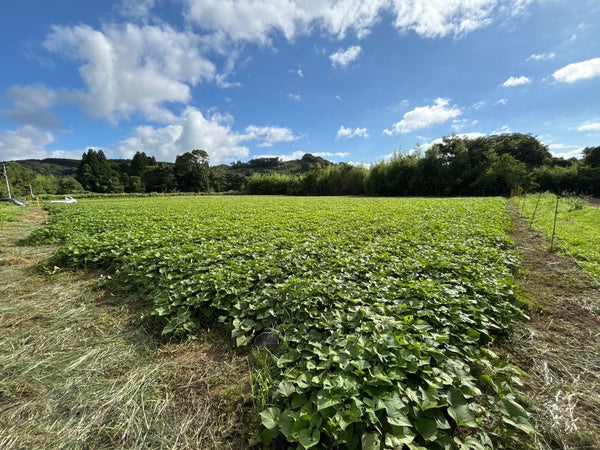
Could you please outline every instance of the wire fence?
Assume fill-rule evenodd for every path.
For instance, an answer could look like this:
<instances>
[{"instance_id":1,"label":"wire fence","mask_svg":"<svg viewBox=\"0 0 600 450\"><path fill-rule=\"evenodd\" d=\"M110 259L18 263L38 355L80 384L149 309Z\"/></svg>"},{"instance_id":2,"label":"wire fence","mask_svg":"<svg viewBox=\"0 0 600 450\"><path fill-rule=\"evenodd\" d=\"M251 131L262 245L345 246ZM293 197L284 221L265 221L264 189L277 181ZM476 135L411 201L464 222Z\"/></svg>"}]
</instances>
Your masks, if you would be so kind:
<instances>
[{"instance_id":1,"label":"wire fence","mask_svg":"<svg viewBox=\"0 0 600 450\"><path fill-rule=\"evenodd\" d=\"M568 254L583 268L598 281L600 277L600 208L591 204L589 198L567 194L536 193L532 194L524 194L521 190L512 191L511 196L520 215L529 222L529 227L542 231L550 240L549 250Z\"/></svg>"}]
</instances>

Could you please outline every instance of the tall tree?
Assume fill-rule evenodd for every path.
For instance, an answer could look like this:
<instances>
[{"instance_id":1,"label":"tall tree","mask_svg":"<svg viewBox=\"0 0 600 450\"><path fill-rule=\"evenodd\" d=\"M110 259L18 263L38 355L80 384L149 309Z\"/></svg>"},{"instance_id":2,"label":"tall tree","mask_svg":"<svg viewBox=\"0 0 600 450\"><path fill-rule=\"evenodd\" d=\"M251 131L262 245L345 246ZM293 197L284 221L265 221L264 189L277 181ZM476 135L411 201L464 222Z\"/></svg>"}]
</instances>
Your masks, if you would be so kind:
<instances>
[{"instance_id":1,"label":"tall tree","mask_svg":"<svg viewBox=\"0 0 600 450\"><path fill-rule=\"evenodd\" d=\"M112 171L111 165L102 150L96 151L92 149L88 149L87 153L84 153L77 169L75 177L78 182L88 191L103 193L118 192L122 191L122 186L119 180L118 173Z\"/></svg>"},{"instance_id":2,"label":"tall tree","mask_svg":"<svg viewBox=\"0 0 600 450\"><path fill-rule=\"evenodd\" d=\"M600 167L600 146L595 147L588 147L583 150L584 162L592 167Z\"/></svg>"},{"instance_id":3,"label":"tall tree","mask_svg":"<svg viewBox=\"0 0 600 450\"><path fill-rule=\"evenodd\" d=\"M175 178L180 191L191 192L209 191L209 177L208 173L209 165L209 157L206 151L197 149L191 152L187 152L176 157L174 172Z\"/></svg>"}]
</instances>

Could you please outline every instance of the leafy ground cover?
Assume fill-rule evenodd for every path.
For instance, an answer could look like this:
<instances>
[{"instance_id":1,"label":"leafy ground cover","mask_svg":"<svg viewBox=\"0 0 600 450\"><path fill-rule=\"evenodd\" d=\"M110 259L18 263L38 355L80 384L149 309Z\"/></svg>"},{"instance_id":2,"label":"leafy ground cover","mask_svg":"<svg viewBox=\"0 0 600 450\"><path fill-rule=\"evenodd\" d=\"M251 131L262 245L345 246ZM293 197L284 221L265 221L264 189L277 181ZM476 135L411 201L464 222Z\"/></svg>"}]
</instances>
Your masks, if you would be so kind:
<instances>
[{"instance_id":1,"label":"leafy ground cover","mask_svg":"<svg viewBox=\"0 0 600 450\"><path fill-rule=\"evenodd\" d=\"M163 334L194 333L208 324L223 323L239 347L269 341L273 360L266 371L255 376L255 398L262 399L262 430L255 441L264 445L284 440L299 447L392 448L405 445L412 448L482 448L492 445L524 448L533 430L511 387L518 379L518 371L500 360L489 348L489 343L523 315L511 272L517 262L506 235L512 224L503 199L361 199L337 198L242 198L161 199L94 201L52 207L52 224L32 236L31 242L63 243L50 263L104 271L104 279L147 296L154 306L144 317L163 325Z\"/></svg>"},{"instance_id":2,"label":"leafy ground cover","mask_svg":"<svg viewBox=\"0 0 600 450\"><path fill-rule=\"evenodd\" d=\"M589 206L585 199L565 196L559 199L556 227L555 248L571 256L593 276L600 280L600 208ZM554 225L554 217L556 209L556 196L548 193L540 195L536 194L523 197L521 207L522 215L531 222L533 217L533 228L539 229L546 235L551 237Z\"/></svg>"}]
</instances>

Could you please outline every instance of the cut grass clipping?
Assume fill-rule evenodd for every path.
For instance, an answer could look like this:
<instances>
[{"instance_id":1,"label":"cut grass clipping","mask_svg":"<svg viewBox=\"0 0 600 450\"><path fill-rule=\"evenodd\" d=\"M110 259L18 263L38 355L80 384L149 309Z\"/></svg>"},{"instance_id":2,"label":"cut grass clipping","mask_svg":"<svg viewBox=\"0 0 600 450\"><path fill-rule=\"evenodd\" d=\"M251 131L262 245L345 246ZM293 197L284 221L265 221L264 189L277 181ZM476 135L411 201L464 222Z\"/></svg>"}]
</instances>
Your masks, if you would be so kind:
<instances>
[{"instance_id":1,"label":"cut grass clipping","mask_svg":"<svg viewBox=\"0 0 600 450\"><path fill-rule=\"evenodd\" d=\"M511 272L516 263L507 234L512 225L504 199L366 199L335 198L244 198L100 200L53 207L52 225L35 234L31 242L63 243L51 263L56 265L107 271L116 283L148 297L154 305L144 317L163 326L164 335L194 334L208 324L223 323L239 347L266 342L273 352L272 371L255 390L264 406L260 414L262 428L254 440L262 445L288 441L299 448L336 447L372 449L403 447L449 448L526 447L534 431L512 388L520 372L500 360L489 348L490 343L523 316Z\"/></svg>"},{"instance_id":2,"label":"cut grass clipping","mask_svg":"<svg viewBox=\"0 0 600 450\"><path fill-rule=\"evenodd\" d=\"M108 295L97 288L98 274L77 275L49 266L53 274L41 274L32 264L51 255L53 247L19 247L14 243L39 224L39 220L23 219L0 226L0 335L0 449L43 448L164 448L241 449L247 447L249 422L242 402L249 396L248 361L227 346L225 337L220 334L202 332L185 341L163 344L152 330L139 324L140 311L145 308L135 296L127 298Z\"/></svg>"},{"instance_id":3,"label":"cut grass clipping","mask_svg":"<svg viewBox=\"0 0 600 450\"><path fill-rule=\"evenodd\" d=\"M559 252L549 252L550 240L537 230L529 229L528 221L516 219L517 228L514 234L519 251L521 263L517 278L518 285L530 298L528 313L531 320L517 325L515 331L498 343L510 354L511 359L530 375L523 378L524 390L528 397L528 410L533 413L532 420L536 429L536 448L589 449L600 448L600 343L600 291L598 282L570 257ZM600 221L595 224L600 234Z\"/></svg>"}]
</instances>

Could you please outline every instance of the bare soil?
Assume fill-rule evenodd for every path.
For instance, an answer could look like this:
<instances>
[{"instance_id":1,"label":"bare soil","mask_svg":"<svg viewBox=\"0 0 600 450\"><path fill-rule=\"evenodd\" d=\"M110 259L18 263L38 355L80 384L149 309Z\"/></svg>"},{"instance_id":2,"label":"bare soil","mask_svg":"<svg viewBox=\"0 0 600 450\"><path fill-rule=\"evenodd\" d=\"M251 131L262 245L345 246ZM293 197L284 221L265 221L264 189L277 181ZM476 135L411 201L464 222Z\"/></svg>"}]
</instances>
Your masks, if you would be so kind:
<instances>
[{"instance_id":1,"label":"bare soil","mask_svg":"<svg viewBox=\"0 0 600 450\"><path fill-rule=\"evenodd\" d=\"M600 198L591 198L590 197L589 202L591 206L600 207Z\"/></svg>"},{"instance_id":2,"label":"bare soil","mask_svg":"<svg viewBox=\"0 0 600 450\"><path fill-rule=\"evenodd\" d=\"M507 339L499 344L508 359L528 374L523 380L523 390L529 401L528 409L532 412L532 421L538 432L537 448L581 449L600 449L600 291L598 281L589 275L568 256L550 252L548 239L538 231L530 230L527 222L514 213L515 223L513 238L522 261L516 277L517 284L529 300L528 313L530 320L517 326Z\"/></svg>"}]
</instances>

